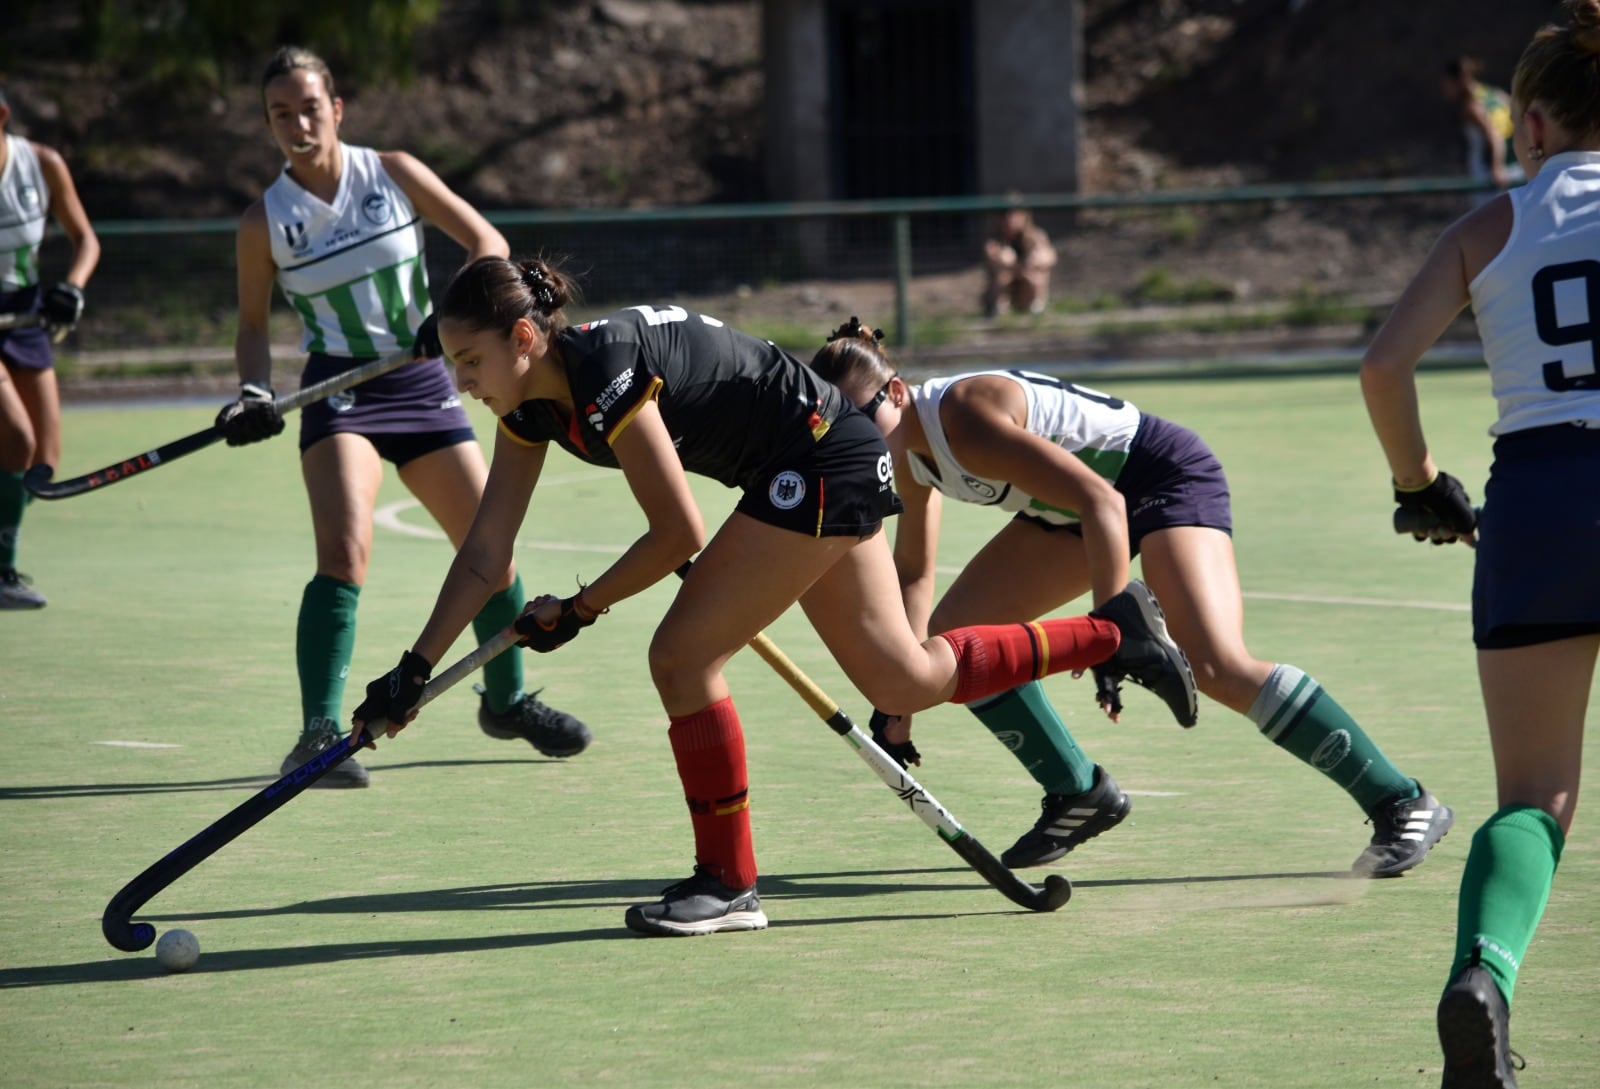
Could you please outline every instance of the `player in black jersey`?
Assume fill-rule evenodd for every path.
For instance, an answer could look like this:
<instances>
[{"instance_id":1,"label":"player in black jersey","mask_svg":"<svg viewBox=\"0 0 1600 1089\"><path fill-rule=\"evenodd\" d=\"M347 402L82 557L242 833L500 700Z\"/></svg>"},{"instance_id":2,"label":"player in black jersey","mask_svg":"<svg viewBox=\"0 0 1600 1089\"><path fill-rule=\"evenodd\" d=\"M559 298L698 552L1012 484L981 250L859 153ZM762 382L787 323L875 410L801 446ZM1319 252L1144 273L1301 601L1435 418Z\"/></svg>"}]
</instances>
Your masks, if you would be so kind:
<instances>
[{"instance_id":1,"label":"player in black jersey","mask_svg":"<svg viewBox=\"0 0 1600 1089\"><path fill-rule=\"evenodd\" d=\"M425 628L391 673L372 682L354 717L356 730L395 732L410 719L430 669L461 632L507 563L551 441L589 463L622 468L649 527L613 564L571 598L540 597L516 624L526 646L548 652L572 639L612 607L670 575L695 553L701 553L656 632L649 653L650 671L670 720L669 737L692 816L697 864L692 876L666 890L661 901L629 908L625 924L642 933L676 935L763 928L749 818L743 733L721 669L729 658L797 601L851 680L878 705L902 714L945 701L964 702L1049 673L1101 665L1120 673L1153 675L1187 668L1136 583L1091 616L961 629L921 641L907 623L882 522L896 507L888 450L873 424L832 386L782 350L708 316L673 307L632 307L572 328L561 319L572 288L548 263L483 258L456 275L438 311L440 341L456 365L458 387L493 409L501 421L485 496ZM703 474L744 491L735 511L709 538L686 474Z\"/></svg>"}]
</instances>

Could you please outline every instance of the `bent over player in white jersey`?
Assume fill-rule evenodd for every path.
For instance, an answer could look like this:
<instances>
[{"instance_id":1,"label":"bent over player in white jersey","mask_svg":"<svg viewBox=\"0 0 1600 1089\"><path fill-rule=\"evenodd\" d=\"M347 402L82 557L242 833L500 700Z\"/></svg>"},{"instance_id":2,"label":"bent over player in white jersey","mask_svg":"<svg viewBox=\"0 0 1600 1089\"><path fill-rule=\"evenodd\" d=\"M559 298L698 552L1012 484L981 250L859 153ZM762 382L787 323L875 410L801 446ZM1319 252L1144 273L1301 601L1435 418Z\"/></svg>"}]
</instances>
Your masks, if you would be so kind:
<instances>
[{"instance_id":1,"label":"bent over player in white jersey","mask_svg":"<svg viewBox=\"0 0 1600 1089\"><path fill-rule=\"evenodd\" d=\"M1572 821L1579 790L1584 730L1600 639L1600 324L1600 0L1567 0L1570 26L1542 28L1523 52L1512 83L1513 146L1529 182L1487 202L1445 230L1366 353L1361 370L1362 390L1402 508L1476 544L1472 605L1474 642L1497 780L1498 808L1476 831L1461 881L1454 955L1435 1017L1444 1056L1443 1089L1515 1089L1509 1019L1514 986L1547 902ZM1437 469L1423 434L1415 373L1419 358L1470 301L1498 406L1492 464L1480 517L1459 481Z\"/></svg>"},{"instance_id":2,"label":"bent over player in white jersey","mask_svg":"<svg viewBox=\"0 0 1600 1089\"><path fill-rule=\"evenodd\" d=\"M261 81L269 130L287 161L281 176L245 214L237 235L240 318L235 348L242 392L216 419L232 446L280 434L285 424L273 406L268 318L274 282L300 317L307 360L300 384L309 385L412 346L418 360L302 410L299 449L315 534L317 572L303 591L295 644L302 706L300 738L281 765L285 774L335 743L340 735L340 706L355 639L357 603L371 551L373 513L386 459L457 547L465 539L487 476L485 461L432 335L422 331L431 309L423 253L423 221L430 221L465 248L469 259L509 251L502 235L414 156L347 145L337 135L344 109L326 64L307 51L286 46L271 59ZM582 752L591 737L583 723L523 692L521 656L512 652L486 664L478 718L483 731L497 738L524 738L545 755L564 757ZM481 640L511 623L525 603L520 580L508 562L473 625ZM318 786L366 787L369 775L358 763L348 759L317 782Z\"/></svg>"},{"instance_id":3,"label":"bent over player in white jersey","mask_svg":"<svg viewBox=\"0 0 1600 1089\"><path fill-rule=\"evenodd\" d=\"M1096 604L1128 579L1131 556L1142 555L1142 574L1163 605L1174 639L1189 657L1200 691L1252 721L1264 736L1344 789L1370 819L1375 830L1352 869L1373 878L1397 875L1419 864L1451 824L1452 812L1392 763L1326 690L1297 666L1257 660L1244 645L1242 601L1231 538L1230 496L1221 464L1197 433L1139 410L1127 401L1049 377L1018 371L989 371L909 384L896 375L876 333L852 319L818 352L811 365L871 415L896 458L896 478L906 509L897 530L894 553L909 618L917 631L1039 617L1091 590ZM1001 859L1013 868L1048 863L1123 820L1131 804L1108 773L1085 756L1034 682L971 705L972 712L1004 742L1045 791L1041 818ZM942 496L1013 512L1011 521L973 557L934 608L933 585ZM1099 700L1114 720L1122 706L1115 685L1100 683ZM874 730L906 746L905 724L889 723L878 713ZM1195 707L1167 699L1180 725L1194 725Z\"/></svg>"}]
</instances>

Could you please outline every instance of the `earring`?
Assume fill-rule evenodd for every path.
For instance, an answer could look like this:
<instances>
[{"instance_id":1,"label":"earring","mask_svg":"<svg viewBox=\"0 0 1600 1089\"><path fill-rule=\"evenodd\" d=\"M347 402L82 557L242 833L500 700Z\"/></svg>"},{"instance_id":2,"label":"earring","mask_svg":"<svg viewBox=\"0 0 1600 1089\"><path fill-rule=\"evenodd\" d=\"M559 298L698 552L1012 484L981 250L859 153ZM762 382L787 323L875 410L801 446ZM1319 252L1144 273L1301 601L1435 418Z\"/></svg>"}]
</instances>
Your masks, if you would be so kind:
<instances>
[{"instance_id":1,"label":"earring","mask_svg":"<svg viewBox=\"0 0 1600 1089\"><path fill-rule=\"evenodd\" d=\"M1529 149L1529 157L1535 161L1541 161L1545 153L1542 147L1534 146Z\"/></svg>"}]
</instances>

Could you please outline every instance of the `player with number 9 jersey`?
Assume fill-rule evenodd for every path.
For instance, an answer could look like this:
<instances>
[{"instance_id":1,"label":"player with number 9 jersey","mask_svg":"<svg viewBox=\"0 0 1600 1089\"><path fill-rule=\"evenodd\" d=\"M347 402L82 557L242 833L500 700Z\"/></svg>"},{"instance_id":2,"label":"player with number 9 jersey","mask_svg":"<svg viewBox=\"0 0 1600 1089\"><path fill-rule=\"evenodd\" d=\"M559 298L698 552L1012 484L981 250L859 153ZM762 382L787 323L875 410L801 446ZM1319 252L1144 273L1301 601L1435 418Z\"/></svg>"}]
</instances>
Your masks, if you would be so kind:
<instances>
[{"instance_id":1,"label":"player with number 9 jersey","mask_svg":"<svg viewBox=\"0 0 1600 1089\"><path fill-rule=\"evenodd\" d=\"M1460 883L1454 952L1436 1010L1445 1089L1515 1088L1509 1024L1514 992L1551 893L1579 795L1585 725L1600 644L1600 353L1600 0L1564 0L1565 21L1538 30L1519 58L1511 86L1512 145L1528 182L1481 205L1445 229L1364 355L1360 375L1363 395L1400 502L1434 494L1470 510L1470 494L1438 467L1424 434L1416 371L1420 358L1469 302L1479 330L1496 405L1492 462L1474 532L1462 538L1475 546L1472 603L1473 639L1495 770L1498 808L1476 829ZM1583 968L1572 968L1574 986L1588 986Z\"/></svg>"}]
</instances>

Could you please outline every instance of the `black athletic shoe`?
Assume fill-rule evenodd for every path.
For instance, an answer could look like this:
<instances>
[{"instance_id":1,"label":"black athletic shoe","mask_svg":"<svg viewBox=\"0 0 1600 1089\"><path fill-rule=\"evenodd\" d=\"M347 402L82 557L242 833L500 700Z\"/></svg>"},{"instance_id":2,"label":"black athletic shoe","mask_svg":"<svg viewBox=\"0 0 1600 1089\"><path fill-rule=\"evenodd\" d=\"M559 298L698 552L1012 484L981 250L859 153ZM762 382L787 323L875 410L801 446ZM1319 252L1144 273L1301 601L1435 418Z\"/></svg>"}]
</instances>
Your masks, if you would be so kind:
<instances>
[{"instance_id":1,"label":"black athletic shoe","mask_svg":"<svg viewBox=\"0 0 1600 1089\"><path fill-rule=\"evenodd\" d=\"M1501 991L1488 971L1474 963L1458 973L1445 990L1437 1009L1437 1029L1444 1056L1441 1089L1517 1089L1515 1071L1525 1064L1509 1047L1509 1011Z\"/></svg>"},{"instance_id":2,"label":"black athletic shoe","mask_svg":"<svg viewBox=\"0 0 1600 1089\"><path fill-rule=\"evenodd\" d=\"M1073 795L1045 794L1041 804L1042 814L1037 823L1001 856L1002 864L1013 869L1044 865L1062 857L1079 845L1120 823L1131 810L1131 801L1104 769L1095 765L1093 784L1089 790Z\"/></svg>"},{"instance_id":3,"label":"black athletic shoe","mask_svg":"<svg viewBox=\"0 0 1600 1089\"><path fill-rule=\"evenodd\" d=\"M505 712L495 712L490 707L482 685L474 685L480 696L478 722L482 731L489 736L499 739L523 738L543 755L551 757L569 757L582 753L590 744L591 734L585 724L570 714L548 707L537 698L539 690L525 695Z\"/></svg>"},{"instance_id":4,"label":"black athletic shoe","mask_svg":"<svg viewBox=\"0 0 1600 1089\"><path fill-rule=\"evenodd\" d=\"M1416 798L1385 803L1372 813L1370 820L1374 829L1369 845L1352 865L1352 872L1358 876L1381 878L1397 876L1420 864L1434 844L1443 838L1453 824L1453 813L1418 783L1419 794Z\"/></svg>"},{"instance_id":5,"label":"black athletic shoe","mask_svg":"<svg viewBox=\"0 0 1600 1089\"><path fill-rule=\"evenodd\" d=\"M767 927L768 919L761 910L759 896L754 885L742 890L729 889L703 867L696 865L692 876L665 889L661 902L631 906L625 914L625 926L642 934L661 936L693 936L725 931L759 930Z\"/></svg>"},{"instance_id":6,"label":"black athletic shoe","mask_svg":"<svg viewBox=\"0 0 1600 1089\"><path fill-rule=\"evenodd\" d=\"M1125 589L1088 615L1113 622L1121 632L1121 645L1112 657L1092 668L1100 701L1114 713L1121 710L1120 681L1129 680L1152 691L1165 702L1181 727L1192 727L1197 721L1197 686L1185 654L1169 636L1161 609L1146 585L1141 580L1132 580Z\"/></svg>"},{"instance_id":7,"label":"black athletic shoe","mask_svg":"<svg viewBox=\"0 0 1600 1089\"><path fill-rule=\"evenodd\" d=\"M0 610L31 610L46 607L47 599L30 585L31 581L27 576L21 575L12 568L0 569Z\"/></svg>"},{"instance_id":8,"label":"black athletic shoe","mask_svg":"<svg viewBox=\"0 0 1600 1089\"><path fill-rule=\"evenodd\" d=\"M285 757L280 767L279 776L287 775L339 742L341 735L333 730L309 735L303 734L293 750ZM369 773L351 755L311 784L312 788L366 788L369 784Z\"/></svg>"}]
</instances>

